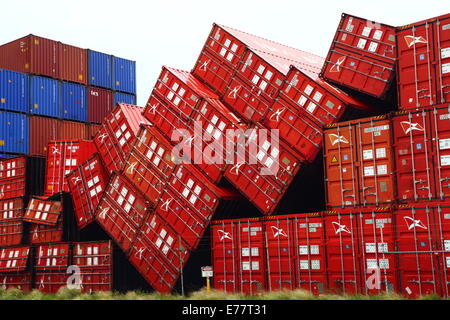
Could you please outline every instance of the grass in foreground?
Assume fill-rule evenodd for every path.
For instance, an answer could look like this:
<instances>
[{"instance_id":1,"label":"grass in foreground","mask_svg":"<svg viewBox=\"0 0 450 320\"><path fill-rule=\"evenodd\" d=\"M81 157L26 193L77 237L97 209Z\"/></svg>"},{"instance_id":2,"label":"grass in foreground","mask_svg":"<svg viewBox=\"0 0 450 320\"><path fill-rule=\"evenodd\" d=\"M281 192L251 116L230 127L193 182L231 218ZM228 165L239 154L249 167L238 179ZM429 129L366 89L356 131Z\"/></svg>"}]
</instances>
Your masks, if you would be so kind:
<instances>
[{"instance_id":1,"label":"grass in foreground","mask_svg":"<svg viewBox=\"0 0 450 320\"><path fill-rule=\"evenodd\" d=\"M208 293L205 288L184 297L178 294L168 295L164 295L156 293L147 293L136 291L131 291L126 293L108 292L102 292L90 294L82 294L80 291L63 288L56 294L44 294L37 290L28 293L24 293L17 289L10 289L8 290L0 289L0 300L406 300L406 298L396 294L384 294L376 296L369 296L357 295L353 296L337 295L327 295L315 296L306 291L301 290L272 292L256 296L249 296L238 294L227 294L223 292L213 290ZM439 300L443 298L437 296L425 296L420 299L434 299Z\"/></svg>"}]
</instances>

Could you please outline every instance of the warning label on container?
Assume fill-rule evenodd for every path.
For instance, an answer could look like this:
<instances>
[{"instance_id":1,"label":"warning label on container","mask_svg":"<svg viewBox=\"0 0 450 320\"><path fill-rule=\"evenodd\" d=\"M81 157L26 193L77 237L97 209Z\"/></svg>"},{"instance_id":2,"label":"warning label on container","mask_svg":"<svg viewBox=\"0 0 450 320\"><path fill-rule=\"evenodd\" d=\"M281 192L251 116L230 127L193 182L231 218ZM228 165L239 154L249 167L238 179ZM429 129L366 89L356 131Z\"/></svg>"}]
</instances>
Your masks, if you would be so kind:
<instances>
[{"instance_id":1,"label":"warning label on container","mask_svg":"<svg viewBox=\"0 0 450 320\"><path fill-rule=\"evenodd\" d=\"M439 141L439 146L440 150L445 150L450 149L450 139L443 139Z\"/></svg>"},{"instance_id":2,"label":"warning label on container","mask_svg":"<svg viewBox=\"0 0 450 320\"><path fill-rule=\"evenodd\" d=\"M366 160L373 159L373 150L363 150L363 159Z\"/></svg>"},{"instance_id":3,"label":"warning label on container","mask_svg":"<svg viewBox=\"0 0 450 320\"><path fill-rule=\"evenodd\" d=\"M335 163L338 162L337 157L335 156L333 156L331 162L331 163Z\"/></svg>"},{"instance_id":4,"label":"warning label on container","mask_svg":"<svg viewBox=\"0 0 450 320\"><path fill-rule=\"evenodd\" d=\"M450 166L450 155L444 155L440 157L441 159L441 166Z\"/></svg>"},{"instance_id":5,"label":"warning label on container","mask_svg":"<svg viewBox=\"0 0 450 320\"><path fill-rule=\"evenodd\" d=\"M378 175L384 175L388 173L387 170L387 165L378 165L377 170Z\"/></svg>"},{"instance_id":6,"label":"warning label on container","mask_svg":"<svg viewBox=\"0 0 450 320\"><path fill-rule=\"evenodd\" d=\"M450 63L446 63L448 64L443 64L442 67L442 74L450 73Z\"/></svg>"},{"instance_id":7,"label":"warning label on container","mask_svg":"<svg viewBox=\"0 0 450 320\"><path fill-rule=\"evenodd\" d=\"M386 148L377 148L376 151L376 158L385 158L386 156Z\"/></svg>"},{"instance_id":8,"label":"warning label on container","mask_svg":"<svg viewBox=\"0 0 450 320\"><path fill-rule=\"evenodd\" d=\"M450 46L449 48L445 48L441 49L441 58L444 59L450 57Z\"/></svg>"},{"instance_id":9,"label":"warning label on container","mask_svg":"<svg viewBox=\"0 0 450 320\"><path fill-rule=\"evenodd\" d=\"M374 167L372 166L368 167L364 167L364 176L370 177L368 176L374 176Z\"/></svg>"}]
</instances>

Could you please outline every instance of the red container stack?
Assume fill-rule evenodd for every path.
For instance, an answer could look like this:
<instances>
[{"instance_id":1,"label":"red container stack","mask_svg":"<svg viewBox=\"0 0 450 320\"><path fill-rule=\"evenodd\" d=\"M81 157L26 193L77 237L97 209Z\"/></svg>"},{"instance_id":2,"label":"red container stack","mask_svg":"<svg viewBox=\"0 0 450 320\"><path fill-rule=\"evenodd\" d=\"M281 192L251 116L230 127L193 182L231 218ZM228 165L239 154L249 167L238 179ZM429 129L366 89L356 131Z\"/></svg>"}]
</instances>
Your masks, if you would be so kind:
<instances>
[{"instance_id":1,"label":"red container stack","mask_svg":"<svg viewBox=\"0 0 450 320\"><path fill-rule=\"evenodd\" d=\"M30 269L30 247L26 246L24 247L4 248L0 250L0 279L2 287L6 289L14 288L19 289L25 292L30 292L33 286L32 279L32 272Z\"/></svg>"}]
</instances>

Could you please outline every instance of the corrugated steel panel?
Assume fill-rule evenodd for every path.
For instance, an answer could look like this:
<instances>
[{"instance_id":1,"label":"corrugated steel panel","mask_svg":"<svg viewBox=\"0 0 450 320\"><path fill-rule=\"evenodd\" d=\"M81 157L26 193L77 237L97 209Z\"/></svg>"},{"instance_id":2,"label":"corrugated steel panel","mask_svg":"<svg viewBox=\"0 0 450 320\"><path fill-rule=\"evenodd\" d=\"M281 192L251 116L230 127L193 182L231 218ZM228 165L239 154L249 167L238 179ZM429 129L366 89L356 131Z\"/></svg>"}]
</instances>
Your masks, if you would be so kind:
<instances>
[{"instance_id":1,"label":"corrugated steel panel","mask_svg":"<svg viewBox=\"0 0 450 320\"><path fill-rule=\"evenodd\" d=\"M31 292L33 287L32 278L32 272L22 272L18 273L0 273L0 283L2 284L2 288L7 289L5 290L12 289L18 289L24 292Z\"/></svg>"},{"instance_id":2,"label":"corrugated steel panel","mask_svg":"<svg viewBox=\"0 0 450 320\"><path fill-rule=\"evenodd\" d=\"M113 251L113 245L112 241L98 241L93 242L78 242L74 243L73 254L73 263L81 268L106 268L108 269L112 267Z\"/></svg>"},{"instance_id":3,"label":"corrugated steel panel","mask_svg":"<svg viewBox=\"0 0 450 320\"><path fill-rule=\"evenodd\" d=\"M30 112L31 114L42 115L57 118L61 117L61 86L59 81L52 79L36 76L31 76L31 99Z\"/></svg>"},{"instance_id":4,"label":"corrugated steel panel","mask_svg":"<svg viewBox=\"0 0 450 320\"><path fill-rule=\"evenodd\" d=\"M89 131L88 138L93 140L95 136L99 131L102 127L102 125L100 124L92 124L92 123L88 125L89 128L88 133Z\"/></svg>"},{"instance_id":5,"label":"corrugated steel panel","mask_svg":"<svg viewBox=\"0 0 450 320\"><path fill-rule=\"evenodd\" d=\"M2 68L24 73L29 73L57 78L59 74L58 57L59 52L58 47L58 42L33 35L29 35L0 46L0 68Z\"/></svg>"},{"instance_id":6,"label":"corrugated steel panel","mask_svg":"<svg viewBox=\"0 0 450 320\"><path fill-rule=\"evenodd\" d=\"M8 248L0 249L0 272L18 272L23 271L27 268L29 255L30 251L30 247L26 246L24 247Z\"/></svg>"},{"instance_id":7,"label":"corrugated steel panel","mask_svg":"<svg viewBox=\"0 0 450 320\"><path fill-rule=\"evenodd\" d=\"M115 90L132 94L136 95L136 63L137 62L117 57L113 57L113 89Z\"/></svg>"},{"instance_id":8,"label":"corrugated steel panel","mask_svg":"<svg viewBox=\"0 0 450 320\"><path fill-rule=\"evenodd\" d=\"M88 123L102 123L106 117L112 110L114 105L113 96L113 92L110 90L93 87L89 87L87 93L88 91L88 101L87 105L88 113Z\"/></svg>"},{"instance_id":9,"label":"corrugated steel panel","mask_svg":"<svg viewBox=\"0 0 450 320\"><path fill-rule=\"evenodd\" d=\"M15 219L9 219L7 220L0 220L0 246L3 247L16 246L22 244L22 242L24 231L24 225L23 221Z\"/></svg>"},{"instance_id":10,"label":"corrugated steel panel","mask_svg":"<svg viewBox=\"0 0 450 320\"><path fill-rule=\"evenodd\" d=\"M86 85L87 83L87 50L73 46L62 43L59 43L59 78L63 80L79 83Z\"/></svg>"},{"instance_id":11,"label":"corrugated steel panel","mask_svg":"<svg viewBox=\"0 0 450 320\"><path fill-rule=\"evenodd\" d=\"M48 145L47 161L45 182L44 191L46 195L50 195L61 192L69 192L69 186L65 177L95 153L95 146L91 140L60 140L58 141L50 141Z\"/></svg>"},{"instance_id":12,"label":"corrugated steel panel","mask_svg":"<svg viewBox=\"0 0 450 320\"><path fill-rule=\"evenodd\" d=\"M106 170L102 165L99 155L95 154L68 175L66 176L74 206L75 215L77 216L77 223L80 229L84 227L94 220L94 214L100 201L104 191L108 184L110 178Z\"/></svg>"},{"instance_id":13,"label":"corrugated steel panel","mask_svg":"<svg viewBox=\"0 0 450 320\"><path fill-rule=\"evenodd\" d=\"M88 110L87 109L87 88L82 85L65 82L62 82L62 94L61 98L62 104L62 113L61 115L63 119L73 120L86 122Z\"/></svg>"},{"instance_id":14,"label":"corrugated steel panel","mask_svg":"<svg viewBox=\"0 0 450 320\"><path fill-rule=\"evenodd\" d=\"M24 202L23 198L16 198L14 199L0 200L0 221L10 219L15 219L22 218L24 213Z\"/></svg>"},{"instance_id":15,"label":"corrugated steel panel","mask_svg":"<svg viewBox=\"0 0 450 320\"><path fill-rule=\"evenodd\" d=\"M64 233L64 223L65 215L63 212L60 216L58 221L56 225L46 225L38 223L31 223L29 229L28 237L27 238L30 244L43 244L54 243L63 241Z\"/></svg>"},{"instance_id":16,"label":"corrugated steel panel","mask_svg":"<svg viewBox=\"0 0 450 320\"><path fill-rule=\"evenodd\" d=\"M23 220L27 222L37 223L41 224L50 225L56 225L62 212L62 203L58 201L45 200L37 198L32 198L28 204Z\"/></svg>"},{"instance_id":17,"label":"corrugated steel panel","mask_svg":"<svg viewBox=\"0 0 450 320\"><path fill-rule=\"evenodd\" d=\"M61 130L62 122L59 120L51 118L36 116L29 116L29 130L31 138L29 148L29 154L35 156L47 156L47 148L49 140L57 140L61 139Z\"/></svg>"},{"instance_id":18,"label":"corrugated steel panel","mask_svg":"<svg viewBox=\"0 0 450 320\"><path fill-rule=\"evenodd\" d=\"M11 111L29 113L29 76L25 74L20 73L7 70L0 70L0 109Z\"/></svg>"},{"instance_id":19,"label":"corrugated steel panel","mask_svg":"<svg viewBox=\"0 0 450 320\"><path fill-rule=\"evenodd\" d=\"M12 153L16 153L27 154L29 151L29 139L30 125L28 117L26 115L22 114L0 111L0 152Z\"/></svg>"},{"instance_id":20,"label":"corrugated steel panel","mask_svg":"<svg viewBox=\"0 0 450 320\"><path fill-rule=\"evenodd\" d=\"M114 106L115 106L119 103L129 104L132 105L136 105L136 95L128 94L127 93L115 92L114 95Z\"/></svg>"},{"instance_id":21,"label":"corrugated steel panel","mask_svg":"<svg viewBox=\"0 0 450 320\"><path fill-rule=\"evenodd\" d=\"M35 270L49 271L52 270L66 270L69 265L70 261L70 245L67 243L59 243L55 244L42 245L36 248L36 253L35 262L34 266Z\"/></svg>"},{"instance_id":22,"label":"corrugated steel panel","mask_svg":"<svg viewBox=\"0 0 450 320\"><path fill-rule=\"evenodd\" d=\"M65 121L61 121L61 132L60 139L63 140L78 139L85 140L89 139L89 135L88 124L78 122L63 120Z\"/></svg>"},{"instance_id":23,"label":"corrugated steel panel","mask_svg":"<svg viewBox=\"0 0 450 320\"><path fill-rule=\"evenodd\" d=\"M112 62L113 56L109 55L99 52L91 50L88 50L89 72L88 76L90 85L96 86L109 89L113 89L112 66Z\"/></svg>"}]
</instances>

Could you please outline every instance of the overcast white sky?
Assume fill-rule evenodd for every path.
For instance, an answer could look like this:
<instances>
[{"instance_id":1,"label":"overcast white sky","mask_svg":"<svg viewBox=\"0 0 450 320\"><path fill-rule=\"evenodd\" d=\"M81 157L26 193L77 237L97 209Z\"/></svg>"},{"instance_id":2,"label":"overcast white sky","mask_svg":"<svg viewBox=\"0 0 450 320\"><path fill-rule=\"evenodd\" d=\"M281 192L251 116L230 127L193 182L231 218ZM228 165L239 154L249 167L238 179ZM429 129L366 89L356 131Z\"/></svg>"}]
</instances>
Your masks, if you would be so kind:
<instances>
[{"instance_id":1,"label":"overcast white sky","mask_svg":"<svg viewBox=\"0 0 450 320\"><path fill-rule=\"evenodd\" d=\"M4 43L31 33L81 47L100 51L137 61L137 83L138 105L144 105L159 74L162 65L191 70L210 31L213 22L226 25L323 56L327 53L342 12L351 14L387 24L398 26L450 12L450 0L400 0L376 0L372 1L356 0L338 0L334 1L314 0L225 0L221 1L207 0L150 0L146 1L128 0L89 0L62 0L16 1L0 0L0 43Z\"/></svg>"}]
</instances>

